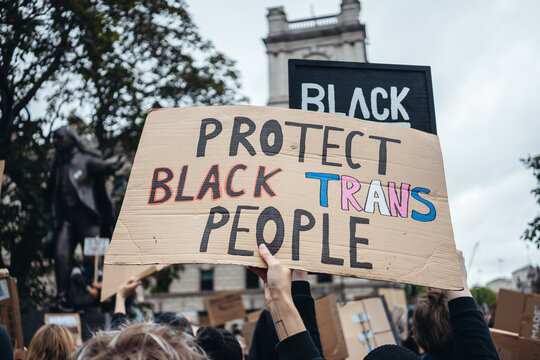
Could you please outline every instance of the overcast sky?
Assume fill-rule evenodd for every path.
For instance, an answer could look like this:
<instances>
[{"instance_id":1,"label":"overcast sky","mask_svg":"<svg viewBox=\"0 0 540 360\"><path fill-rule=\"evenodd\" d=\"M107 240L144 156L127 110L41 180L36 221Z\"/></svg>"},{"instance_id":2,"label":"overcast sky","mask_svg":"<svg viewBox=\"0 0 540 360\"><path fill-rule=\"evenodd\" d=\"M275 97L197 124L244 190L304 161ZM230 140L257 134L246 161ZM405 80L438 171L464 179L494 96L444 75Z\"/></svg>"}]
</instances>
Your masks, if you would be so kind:
<instances>
[{"instance_id":1,"label":"overcast sky","mask_svg":"<svg viewBox=\"0 0 540 360\"><path fill-rule=\"evenodd\" d=\"M531 170L525 170L518 159L540 152L540 26L537 21L540 5L539 1L494 0L424 1L380 0L363 0L360 21L365 24L368 38L367 56L369 62L421 65L431 65L437 126L443 153L453 226L457 247L462 249L469 265L475 242L480 243L468 275L470 285L481 284L501 276L511 277L511 272L530 263L540 263L540 251L520 240L520 235L539 210L530 191L536 185ZM204 37L214 42L217 48L236 61L242 75L243 93L250 98L253 105L266 105L268 97L268 75L266 54L262 40L268 33L266 16L268 7L284 6L289 20L322 15L339 13L340 0L263 0L247 1L187 0L194 19Z\"/></svg>"}]
</instances>

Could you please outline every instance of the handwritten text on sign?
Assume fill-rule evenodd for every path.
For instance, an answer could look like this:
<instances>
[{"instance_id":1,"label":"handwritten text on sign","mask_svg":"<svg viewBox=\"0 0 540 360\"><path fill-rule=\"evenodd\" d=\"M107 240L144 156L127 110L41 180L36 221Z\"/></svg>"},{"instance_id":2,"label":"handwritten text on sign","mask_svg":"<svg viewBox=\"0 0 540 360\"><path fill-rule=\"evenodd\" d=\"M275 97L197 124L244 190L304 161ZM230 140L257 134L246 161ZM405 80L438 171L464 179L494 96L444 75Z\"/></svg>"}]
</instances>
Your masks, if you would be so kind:
<instances>
[{"instance_id":1,"label":"handwritten text on sign","mask_svg":"<svg viewBox=\"0 0 540 360\"><path fill-rule=\"evenodd\" d=\"M119 222L106 258L106 263L202 262L262 265L255 248L263 242L284 263L290 266L316 271L425 284L433 286L460 287L448 209L440 151L436 137L415 131L362 122L340 116L301 111L251 107L213 107L154 111L149 116L142 136ZM429 273L444 263L450 266L450 280Z\"/></svg>"}]
</instances>

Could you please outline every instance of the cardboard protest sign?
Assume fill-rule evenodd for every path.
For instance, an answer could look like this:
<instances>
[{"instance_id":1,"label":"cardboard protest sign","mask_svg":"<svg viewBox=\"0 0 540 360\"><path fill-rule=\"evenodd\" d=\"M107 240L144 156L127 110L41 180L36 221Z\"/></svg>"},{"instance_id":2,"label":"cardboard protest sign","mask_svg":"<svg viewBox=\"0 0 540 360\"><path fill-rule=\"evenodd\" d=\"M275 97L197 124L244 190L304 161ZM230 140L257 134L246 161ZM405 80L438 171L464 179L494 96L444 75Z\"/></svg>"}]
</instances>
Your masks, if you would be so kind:
<instances>
[{"instance_id":1,"label":"cardboard protest sign","mask_svg":"<svg viewBox=\"0 0 540 360\"><path fill-rule=\"evenodd\" d=\"M12 345L16 342L20 347L24 343L23 338L21 318L18 294L17 283L15 278L9 276L8 271L3 271L0 275L0 325L3 325L11 339Z\"/></svg>"},{"instance_id":2,"label":"cardboard protest sign","mask_svg":"<svg viewBox=\"0 0 540 360\"><path fill-rule=\"evenodd\" d=\"M316 315L324 357L329 360L341 360L347 358L349 355L339 316L335 295L330 295L315 301Z\"/></svg>"},{"instance_id":3,"label":"cardboard protest sign","mask_svg":"<svg viewBox=\"0 0 540 360\"><path fill-rule=\"evenodd\" d=\"M44 320L45 324L53 324L65 327L72 333L73 339L77 346L82 345L82 335L80 317L78 313L64 313L62 314L58 313L50 314L44 314Z\"/></svg>"},{"instance_id":4,"label":"cardboard protest sign","mask_svg":"<svg viewBox=\"0 0 540 360\"><path fill-rule=\"evenodd\" d=\"M110 238L89 237L84 238L84 247L83 252L84 256L103 256L107 247L109 244Z\"/></svg>"},{"instance_id":5,"label":"cardboard protest sign","mask_svg":"<svg viewBox=\"0 0 540 360\"><path fill-rule=\"evenodd\" d=\"M265 266L257 252L258 244L266 243L270 250L285 266L316 272L409 283L447 289L462 289L461 277L453 238L440 145L436 136L419 131L331 114L297 110L247 106L215 106L195 108L154 110L149 113L143 130L123 203L111 243L106 251L105 264L140 264L207 263Z\"/></svg>"},{"instance_id":6,"label":"cardboard protest sign","mask_svg":"<svg viewBox=\"0 0 540 360\"><path fill-rule=\"evenodd\" d=\"M395 124L436 134L436 126L430 67L426 66L418 66L329 61L289 59L289 108L342 114L361 119L386 123Z\"/></svg>"},{"instance_id":7,"label":"cardboard protest sign","mask_svg":"<svg viewBox=\"0 0 540 360\"><path fill-rule=\"evenodd\" d=\"M247 321L250 322L257 322L263 310L261 309L259 310L253 311L247 314Z\"/></svg>"},{"instance_id":8,"label":"cardboard protest sign","mask_svg":"<svg viewBox=\"0 0 540 360\"><path fill-rule=\"evenodd\" d=\"M393 326L389 318L389 314L383 297L374 297L356 301L350 302L338 308L339 315L343 330L348 351L350 358L362 358L372 350L379 346L386 344L397 344L397 338Z\"/></svg>"},{"instance_id":9,"label":"cardboard protest sign","mask_svg":"<svg viewBox=\"0 0 540 360\"><path fill-rule=\"evenodd\" d=\"M523 309L523 304L526 297L525 293L517 291L505 289L500 289L497 298L497 310L495 315L494 326L495 328L515 333L519 333L521 316Z\"/></svg>"},{"instance_id":10,"label":"cardboard protest sign","mask_svg":"<svg viewBox=\"0 0 540 360\"><path fill-rule=\"evenodd\" d=\"M243 304L241 291L232 291L205 298L205 304L208 314L210 325L215 326L224 324L228 321L244 318L246 317L246 312Z\"/></svg>"},{"instance_id":11,"label":"cardboard protest sign","mask_svg":"<svg viewBox=\"0 0 540 360\"><path fill-rule=\"evenodd\" d=\"M244 337L246 349L245 349L244 353L249 353L249 350L253 341L253 337L257 322L247 322L242 325L242 333Z\"/></svg>"},{"instance_id":12,"label":"cardboard protest sign","mask_svg":"<svg viewBox=\"0 0 540 360\"><path fill-rule=\"evenodd\" d=\"M109 265L105 264L103 268L103 272L101 294L100 300L102 302L115 294L119 286L131 277L135 277L136 279L140 280L166 267L166 265L149 265L145 266L137 265Z\"/></svg>"},{"instance_id":13,"label":"cardboard protest sign","mask_svg":"<svg viewBox=\"0 0 540 360\"><path fill-rule=\"evenodd\" d=\"M0 196L1 194L2 186L3 176L5 164L5 160L0 160Z\"/></svg>"},{"instance_id":14,"label":"cardboard protest sign","mask_svg":"<svg viewBox=\"0 0 540 360\"><path fill-rule=\"evenodd\" d=\"M490 330L491 336L500 360L540 360L540 341L520 337L517 333L491 328Z\"/></svg>"},{"instance_id":15,"label":"cardboard protest sign","mask_svg":"<svg viewBox=\"0 0 540 360\"><path fill-rule=\"evenodd\" d=\"M523 309L521 316L520 328L519 335L525 338L528 338L536 340L540 340L540 295L532 294L527 294L524 304Z\"/></svg>"},{"instance_id":16,"label":"cardboard protest sign","mask_svg":"<svg viewBox=\"0 0 540 360\"><path fill-rule=\"evenodd\" d=\"M404 341L408 335L408 307L405 290L400 288L377 288L378 295L384 296L385 300L392 315L392 320L400 338Z\"/></svg>"}]
</instances>

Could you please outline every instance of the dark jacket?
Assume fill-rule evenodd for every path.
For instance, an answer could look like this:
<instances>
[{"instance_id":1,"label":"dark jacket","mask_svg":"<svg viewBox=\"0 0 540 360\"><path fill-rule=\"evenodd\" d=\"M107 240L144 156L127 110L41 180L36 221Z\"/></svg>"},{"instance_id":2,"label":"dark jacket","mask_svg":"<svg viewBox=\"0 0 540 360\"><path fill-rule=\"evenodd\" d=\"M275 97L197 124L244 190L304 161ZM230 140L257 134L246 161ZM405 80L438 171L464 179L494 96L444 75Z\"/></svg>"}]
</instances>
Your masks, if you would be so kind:
<instances>
[{"instance_id":1,"label":"dark jacket","mask_svg":"<svg viewBox=\"0 0 540 360\"><path fill-rule=\"evenodd\" d=\"M269 311L265 309L261 314L256 326L248 358L248 360L256 360L299 359L303 358L310 359L322 359L322 346L320 340L320 336L317 324L314 299L311 295L309 282L305 281L293 281L291 291L294 303L302 319L307 331L296 334L280 342L275 329L274 324Z\"/></svg>"},{"instance_id":2,"label":"dark jacket","mask_svg":"<svg viewBox=\"0 0 540 360\"><path fill-rule=\"evenodd\" d=\"M449 301L450 318L454 340L454 347L450 359L469 360L500 360L491 338L490 333L481 313L472 297L461 297ZM321 354L315 345L308 331L294 335L284 340L277 345L275 354L271 357L262 355L256 359L268 359L291 360L295 359L318 360L322 359ZM426 358L439 359L435 356L427 354ZM254 359L251 356L251 350L249 359Z\"/></svg>"}]
</instances>

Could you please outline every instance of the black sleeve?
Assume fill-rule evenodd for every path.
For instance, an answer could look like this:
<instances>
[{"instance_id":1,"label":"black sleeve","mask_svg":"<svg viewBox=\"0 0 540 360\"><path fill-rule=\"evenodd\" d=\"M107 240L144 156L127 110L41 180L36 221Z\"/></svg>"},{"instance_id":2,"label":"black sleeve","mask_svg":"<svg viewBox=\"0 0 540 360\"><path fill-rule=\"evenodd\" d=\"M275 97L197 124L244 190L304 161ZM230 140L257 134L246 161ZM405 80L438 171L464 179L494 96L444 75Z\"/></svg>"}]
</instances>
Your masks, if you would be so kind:
<instances>
[{"instance_id":1,"label":"black sleeve","mask_svg":"<svg viewBox=\"0 0 540 360\"><path fill-rule=\"evenodd\" d=\"M450 301L448 304L450 312L450 317L452 328L452 333L454 338L455 356L456 359L479 359L477 360L499 359L487 325L480 310L472 297L460 297Z\"/></svg>"},{"instance_id":2,"label":"black sleeve","mask_svg":"<svg viewBox=\"0 0 540 360\"><path fill-rule=\"evenodd\" d=\"M320 355L308 331L304 331L286 338L277 345L276 349L279 360L297 360L301 359L310 360L325 360Z\"/></svg>"},{"instance_id":3,"label":"black sleeve","mask_svg":"<svg viewBox=\"0 0 540 360\"><path fill-rule=\"evenodd\" d=\"M275 327L269 311L265 309L261 314L257 323L253 336L248 358L248 360L277 360L276 346L279 342ZM316 320L314 300L311 295L309 282L305 281L292 281L291 292L295 306L299 313L308 332L306 332L310 337L311 343L314 344L316 351L322 355L322 347L318 328Z\"/></svg>"},{"instance_id":4,"label":"black sleeve","mask_svg":"<svg viewBox=\"0 0 540 360\"><path fill-rule=\"evenodd\" d=\"M305 326L311 337L321 357L323 354L322 345L320 339L320 335L316 318L315 303L310 290L310 283L306 281L293 281L291 290L294 303L302 319Z\"/></svg>"},{"instance_id":5,"label":"black sleeve","mask_svg":"<svg viewBox=\"0 0 540 360\"><path fill-rule=\"evenodd\" d=\"M72 271L71 275L71 279L74 284L81 289L85 291L87 291L87 287L89 286L86 282L83 275L82 274L81 270L79 268L75 267Z\"/></svg>"},{"instance_id":6,"label":"black sleeve","mask_svg":"<svg viewBox=\"0 0 540 360\"><path fill-rule=\"evenodd\" d=\"M275 352L275 348L279 341L270 312L265 308L261 313L257 323L252 338L252 340L247 360L277 360L278 358Z\"/></svg>"}]
</instances>

